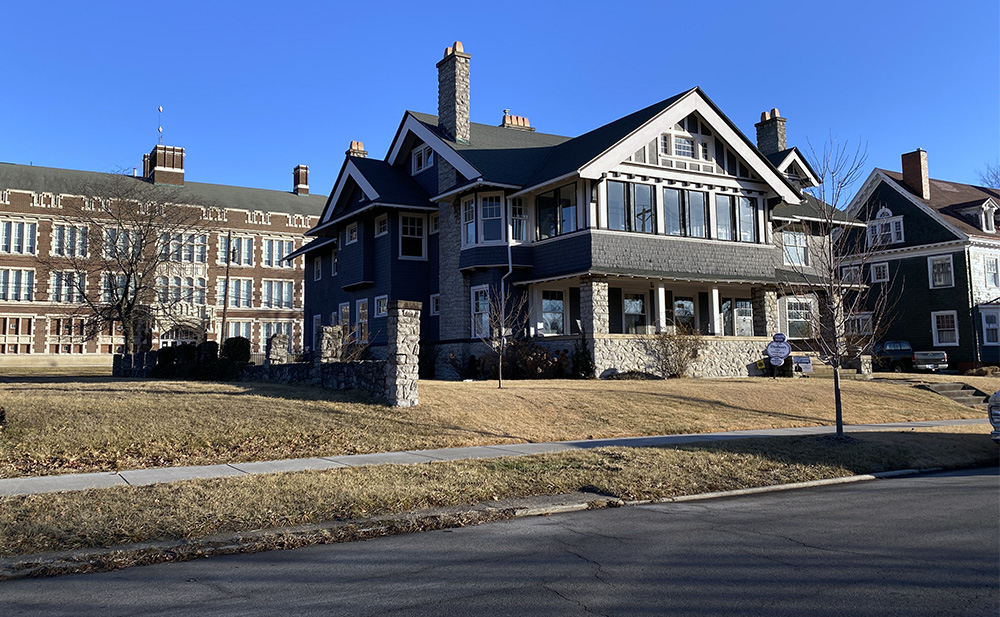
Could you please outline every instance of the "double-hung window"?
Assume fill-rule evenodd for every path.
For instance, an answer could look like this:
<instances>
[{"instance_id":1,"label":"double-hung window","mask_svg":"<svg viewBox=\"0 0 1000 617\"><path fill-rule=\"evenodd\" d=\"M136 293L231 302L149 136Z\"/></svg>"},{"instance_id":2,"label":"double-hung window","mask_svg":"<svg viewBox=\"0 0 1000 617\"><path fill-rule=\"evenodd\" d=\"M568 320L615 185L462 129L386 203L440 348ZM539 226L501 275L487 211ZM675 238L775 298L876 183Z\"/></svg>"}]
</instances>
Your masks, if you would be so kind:
<instances>
[{"instance_id":1,"label":"double-hung window","mask_svg":"<svg viewBox=\"0 0 1000 617\"><path fill-rule=\"evenodd\" d=\"M248 266L253 265L253 238L246 236L229 236L220 234L219 241L218 262L223 264L228 263L235 265L244 265Z\"/></svg>"},{"instance_id":2,"label":"double-hung window","mask_svg":"<svg viewBox=\"0 0 1000 617\"><path fill-rule=\"evenodd\" d=\"M264 255L264 266L274 268L293 268L292 261L285 260L285 257L294 251L294 244L292 240L266 239L263 241Z\"/></svg>"},{"instance_id":3,"label":"double-hung window","mask_svg":"<svg viewBox=\"0 0 1000 617\"><path fill-rule=\"evenodd\" d=\"M206 280L202 278L173 276L174 277L160 276L157 280L157 292L159 301L164 304L183 301L192 304L204 305L206 301Z\"/></svg>"},{"instance_id":4,"label":"double-hung window","mask_svg":"<svg viewBox=\"0 0 1000 617\"><path fill-rule=\"evenodd\" d=\"M426 220L423 214L400 214L400 258L407 259L426 259Z\"/></svg>"},{"instance_id":5,"label":"double-hung window","mask_svg":"<svg viewBox=\"0 0 1000 617\"><path fill-rule=\"evenodd\" d=\"M389 296L385 295L375 297L375 312L374 317L387 317L388 313L388 297Z\"/></svg>"},{"instance_id":6,"label":"double-hung window","mask_svg":"<svg viewBox=\"0 0 1000 617\"><path fill-rule=\"evenodd\" d=\"M872 283L885 282L889 282L889 270L887 262L880 262L878 263L874 263L870 265L870 279Z\"/></svg>"},{"instance_id":7,"label":"double-hung window","mask_svg":"<svg viewBox=\"0 0 1000 617\"><path fill-rule=\"evenodd\" d=\"M159 238L161 256L163 260L171 261L177 263L207 263L207 238L206 234L180 233L161 233Z\"/></svg>"},{"instance_id":8,"label":"double-hung window","mask_svg":"<svg viewBox=\"0 0 1000 617\"><path fill-rule=\"evenodd\" d=\"M647 323L647 309L646 294L642 293L625 293L623 296L623 310L624 326L623 331L627 334L645 334Z\"/></svg>"},{"instance_id":9,"label":"double-hung window","mask_svg":"<svg viewBox=\"0 0 1000 617\"><path fill-rule=\"evenodd\" d=\"M609 181L607 189L608 193L608 228L615 230L648 233L654 233L655 227L652 186L643 184L637 184L613 181Z\"/></svg>"},{"instance_id":10,"label":"double-hung window","mask_svg":"<svg viewBox=\"0 0 1000 617\"><path fill-rule=\"evenodd\" d=\"M35 250L36 236L36 223L20 221L2 221L0 224L0 253L17 254L34 254Z\"/></svg>"},{"instance_id":11,"label":"double-hung window","mask_svg":"<svg viewBox=\"0 0 1000 617\"><path fill-rule=\"evenodd\" d=\"M1000 267L998 267L998 258L987 257L984 262L985 274L985 282L987 287L992 288L1000 287Z\"/></svg>"},{"instance_id":12,"label":"double-hung window","mask_svg":"<svg viewBox=\"0 0 1000 617\"><path fill-rule=\"evenodd\" d=\"M87 255L87 225L82 225L78 226L63 224L57 224L53 226L52 239L52 254L56 256L67 257L82 257ZM0 241L0 246L4 243Z\"/></svg>"},{"instance_id":13,"label":"double-hung window","mask_svg":"<svg viewBox=\"0 0 1000 617\"><path fill-rule=\"evenodd\" d=\"M811 338L813 333L812 322L812 316L813 312L811 299L807 298L788 298L786 302L786 320L787 324L786 333L789 339L800 339Z\"/></svg>"},{"instance_id":14,"label":"double-hung window","mask_svg":"<svg viewBox=\"0 0 1000 617\"><path fill-rule=\"evenodd\" d=\"M485 242L499 241L503 240L503 215L502 197L498 195L480 197L481 227L481 239Z\"/></svg>"},{"instance_id":15,"label":"double-hung window","mask_svg":"<svg viewBox=\"0 0 1000 617\"><path fill-rule=\"evenodd\" d=\"M227 293L225 278L220 278L217 282L217 304L220 306L225 305L227 294L228 296L228 306L236 308L250 308L252 305L252 299L253 279L245 278L237 278L231 277L228 282L228 294Z\"/></svg>"},{"instance_id":16,"label":"double-hung window","mask_svg":"<svg viewBox=\"0 0 1000 617\"><path fill-rule=\"evenodd\" d=\"M511 230L512 240L518 242L527 242L527 222L528 216L527 211L521 198L515 198L511 200Z\"/></svg>"},{"instance_id":17,"label":"double-hung window","mask_svg":"<svg viewBox=\"0 0 1000 617\"><path fill-rule=\"evenodd\" d=\"M476 242L476 210L474 198L468 198L462 201L462 246L474 245Z\"/></svg>"},{"instance_id":18,"label":"double-hung window","mask_svg":"<svg viewBox=\"0 0 1000 617\"><path fill-rule=\"evenodd\" d=\"M50 286L50 301L60 303L78 303L83 302L83 297L85 290L86 276L84 272L70 271L55 271L51 273Z\"/></svg>"},{"instance_id":19,"label":"double-hung window","mask_svg":"<svg viewBox=\"0 0 1000 617\"><path fill-rule=\"evenodd\" d=\"M867 222L868 242L869 246L875 246L900 243L904 241L904 230L902 216L893 216L892 212L886 208L882 208L877 212L875 220Z\"/></svg>"},{"instance_id":20,"label":"double-hung window","mask_svg":"<svg viewBox=\"0 0 1000 617\"><path fill-rule=\"evenodd\" d=\"M375 220L375 237L379 237L388 234L388 216L385 214L378 216Z\"/></svg>"},{"instance_id":21,"label":"double-hung window","mask_svg":"<svg viewBox=\"0 0 1000 617\"><path fill-rule=\"evenodd\" d=\"M572 183L536 196L537 224L537 239L544 239L577 231L577 206L576 183Z\"/></svg>"},{"instance_id":22,"label":"double-hung window","mask_svg":"<svg viewBox=\"0 0 1000 617\"><path fill-rule=\"evenodd\" d=\"M860 266L841 266L841 281L846 284L857 284L861 282L860 279Z\"/></svg>"},{"instance_id":23,"label":"double-hung window","mask_svg":"<svg viewBox=\"0 0 1000 617\"><path fill-rule=\"evenodd\" d=\"M808 236L804 231L796 230L786 230L782 232L784 256L784 264L796 266L809 266Z\"/></svg>"},{"instance_id":24,"label":"double-hung window","mask_svg":"<svg viewBox=\"0 0 1000 617\"><path fill-rule=\"evenodd\" d=\"M983 341L985 345L995 346L1000 344L1000 312L993 310L984 310L982 313L983 327Z\"/></svg>"},{"instance_id":25,"label":"double-hung window","mask_svg":"<svg viewBox=\"0 0 1000 617\"><path fill-rule=\"evenodd\" d=\"M931 321L934 346L955 346L959 345L957 322L957 311L951 310L949 311L939 311L931 313Z\"/></svg>"},{"instance_id":26,"label":"double-hung window","mask_svg":"<svg viewBox=\"0 0 1000 617\"><path fill-rule=\"evenodd\" d=\"M262 283L262 306L269 308L293 308L294 282L290 280L264 280Z\"/></svg>"},{"instance_id":27,"label":"double-hung window","mask_svg":"<svg viewBox=\"0 0 1000 617\"><path fill-rule=\"evenodd\" d=\"M946 288L954 287L953 264L951 255L944 255L942 256L933 256L928 258L929 287L933 289Z\"/></svg>"},{"instance_id":28,"label":"double-hung window","mask_svg":"<svg viewBox=\"0 0 1000 617\"><path fill-rule=\"evenodd\" d=\"M357 342L362 343L367 342L369 337L368 318L368 298L356 300L357 332Z\"/></svg>"}]
</instances>

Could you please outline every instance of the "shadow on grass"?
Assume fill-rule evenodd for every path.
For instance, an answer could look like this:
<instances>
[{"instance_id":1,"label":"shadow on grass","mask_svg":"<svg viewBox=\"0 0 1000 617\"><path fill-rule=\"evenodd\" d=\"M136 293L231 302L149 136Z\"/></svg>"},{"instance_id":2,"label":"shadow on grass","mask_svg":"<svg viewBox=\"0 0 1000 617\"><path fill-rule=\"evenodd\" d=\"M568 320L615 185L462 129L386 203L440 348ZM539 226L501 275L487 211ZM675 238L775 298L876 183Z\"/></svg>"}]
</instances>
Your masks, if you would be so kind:
<instances>
[{"instance_id":1,"label":"shadow on grass","mask_svg":"<svg viewBox=\"0 0 1000 617\"><path fill-rule=\"evenodd\" d=\"M831 435L733 440L680 445L670 447L676 450L739 454L757 456L780 464L809 466L820 465L844 468L858 475L911 468L918 469L993 466L998 465L998 449L988 433L907 432L863 432L849 434L842 441Z\"/></svg>"}]
</instances>

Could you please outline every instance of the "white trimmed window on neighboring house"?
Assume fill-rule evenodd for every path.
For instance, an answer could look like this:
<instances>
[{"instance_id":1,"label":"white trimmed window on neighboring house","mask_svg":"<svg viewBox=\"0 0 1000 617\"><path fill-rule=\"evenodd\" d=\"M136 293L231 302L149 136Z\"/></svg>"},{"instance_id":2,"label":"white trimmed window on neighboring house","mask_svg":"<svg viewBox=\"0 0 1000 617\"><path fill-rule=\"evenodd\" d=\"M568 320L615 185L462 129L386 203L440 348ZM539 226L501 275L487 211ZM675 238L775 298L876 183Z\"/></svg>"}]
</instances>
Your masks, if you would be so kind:
<instances>
[{"instance_id":1,"label":"white trimmed window on neighboring house","mask_svg":"<svg viewBox=\"0 0 1000 617\"><path fill-rule=\"evenodd\" d=\"M351 322L350 319L350 303L344 302L339 304L339 317L338 324L344 328L344 333L350 329Z\"/></svg>"},{"instance_id":2,"label":"white trimmed window on neighboring house","mask_svg":"<svg viewBox=\"0 0 1000 617\"><path fill-rule=\"evenodd\" d=\"M388 216L385 214L378 216L375 220L375 237L379 237L388 234Z\"/></svg>"},{"instance_id":3,"label":"white trimmed window on neighboring house","mask_svg":"<svg viewBox=\"0 0 1000 617\"><path fill-rule=\"evenodd\" d=\"M369 335L368 321L369 317L368 298L356 300L357 342L364 343L368 341Z\"/></svg>"},{"instance_id":4,"label":"white trimmed window on neighboring house","mask_svg":"<svg viewBox=\"0 0 1000 617\"><path fill-rule=\"evenodd\" d=\"M959 346L959 340L957 322L957 311L950 310L948 311L939 311L931 313L931 322L934 346Z\"/></svg>"},{"instance_id":5,"label":"white trimmed window on neighboring house","mask_svg":"<svg viewBox=\"0 0 1000 617\"><path fill-rule=\"evenodd\" d=\"M400 228L399 255L400 259L407 259L422 260L427 258L427 252L426 220L424 214L412 214L402 213L400 217Z\"/></svg>"},{"instance_id":6,"label":"white trimmed window on neighboring house","mask_svg":"<svg viewBox=\"0 0 1000 617\"><path fill-rule=\"evenodd\" d=\"M841 281L846 284L856 284L860 283L861 276L860 275L860 266L841 266Z\"/></svg>"},{"instance_id":7,"label":"white trimmed window on neighboring house","mask_svg":"<svg viewBox=\"0 0 1000 617\"><path fill-rule=\"evenodd\" d=\"M434 294L429 297L430 302L430 306L429 313L432 317L440 314L440 294Z\"/></svg>"},{"instance_id":8,"label":"white trimmed window on neighboring house","mask_svg":"<svg viewBox=\"0 0 1000 617\"><path fill-rule=\"evenodd\" d=\"M872 283L885 282L889 282L889 271L887 262L880 262L878 263L874 263L870 265L870 279Z\"/></svg>"},{"instance_id":9,"label":"white trimmed window on neighboring house","mask_svg":"<svg viewBox=\"0 0 1000 617\"><path fill-rule=\"evenodd\" d=\"M953 264L951 255L929 257L927 261L928 265L929 287L932 289L947 288L954 287Z\"/></svg>"},{"instance_id":10,"label":"white trimmed window on neighboring house","mask_svg":"<svg viewBox=\"0 0 1000 617\"><path fill-rule=\"evenodd\" d=\"M902 216L893 216L892 212L886 208L882 208L877 212L875 220L867 222L868 242L870 247L900 243L904 241L904 229Z\"/></svg>"},{"instance_id":11,"label":"white trimmed window on neighboring house","mask_svg":"<svg viewBox=\"0 0 1000 617\"><path fill-rule=\"evenodd\" d=\"M1000 309L982 310L983 334L983 345L995 346L1000 345Z\"/></svg>"},{"instance_id":12,"label":"white trimmed window on neighboring house","mask_svg":"<svg viewBox=\"0 0 1000 617\"><path fill-rule=\"evenodd\" d=\"M374 317L378 318L381 317L387 317L388 313L388 295L381 295L374 298L375 306L375 312Z\"/></svg>"},{"instance_id":13,"label":"white trimmed window on neighboring house","mask_svg":"<svg viewBox=\"0 0 1000 617\"><path fill-rule=\"evenodd\" d=\"M433 165L434 153L430 146L426 145L415 148L412 152L412 175L415 175L429 168Z\"/></svg>"},{"instance_id":14,"label":"white trimmed window on neighboring house","mask_svg":"<svg viewBox=\"0 0 1000 617\"><path fill-rule=\"evenodd\" d=\"M872 312L860 312L848 317L845 325L846 334L854 336L865 336L873 334Z\"/></svg>"},{"instance_id":15,"label":"white trimmed window on neighboring house","mask_svg":"<svg viewBox=\"0 0 1000 617\"><path fill-rule=\"evenodd\" d=\"M1000 287L1000 259L993 257L987 257L984 262L985 276L985 283L988 288L996 288Z\"/></svg>"},{"instance_id":16,"label":"white trimmed window on neighboring house","mask_svg":"<svg viewBox=\"0 0 1000 617\"><path fill-rule=\"evenodd\" d=\"M471 303L472 335L475 337L485 337L489 336L489 288L485 285L471 288Z\"/></svg>"}]
</instances>

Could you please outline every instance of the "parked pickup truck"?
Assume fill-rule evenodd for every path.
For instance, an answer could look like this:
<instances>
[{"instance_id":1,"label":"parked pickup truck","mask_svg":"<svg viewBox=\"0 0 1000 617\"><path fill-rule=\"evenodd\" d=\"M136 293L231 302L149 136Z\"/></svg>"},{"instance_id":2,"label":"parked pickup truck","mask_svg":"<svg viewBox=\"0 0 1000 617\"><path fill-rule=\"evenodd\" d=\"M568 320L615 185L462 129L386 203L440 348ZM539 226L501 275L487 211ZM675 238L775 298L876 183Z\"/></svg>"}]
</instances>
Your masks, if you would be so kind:
<instances>
[{"instance_id":1,"label":"parked pickup truck","mask_svg":"<svg viewBox=\"0 0 1000 617\"><path fill-rule=\"evenodd\" d=\"M875 345L872 352L874 365L881 369L895 372L928 371L934 371L948 367L947 352L939 351L915 352L908 341L883 341Z\"/></svg>"}]
</instances>

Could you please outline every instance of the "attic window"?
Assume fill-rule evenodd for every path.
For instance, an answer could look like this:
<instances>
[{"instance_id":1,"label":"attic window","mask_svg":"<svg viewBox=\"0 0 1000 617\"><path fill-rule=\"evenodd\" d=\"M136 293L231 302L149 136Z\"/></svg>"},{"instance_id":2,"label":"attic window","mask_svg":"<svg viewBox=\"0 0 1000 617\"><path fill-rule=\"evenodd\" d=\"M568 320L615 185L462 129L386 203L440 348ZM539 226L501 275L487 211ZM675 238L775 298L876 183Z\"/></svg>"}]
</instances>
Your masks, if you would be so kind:
<instances>
[{"instance_id":1,"label":"attic window","mask_svg":"<svg viewBox=\"0 0 1000 617\"><path fill-rule=\"evenodd\" d=\"M428 145L423 145L413 150L412 155L412 174L414 175L427 169L433 165L433 150Z\"/></svg>"},{"instance_id":2,"label":"attic window","mask_svg":"<svg viewBox=\"0 0 1000 617\"><path fill-rule=\"evenodd\" d=\"M871 246L900 243L904 241L904 232L902 216L893 216L892 212L887 208L882 207L876 214L875 220L869 221L867 225L868 239L868 245Z\"/></svg>"}]
</instances>

